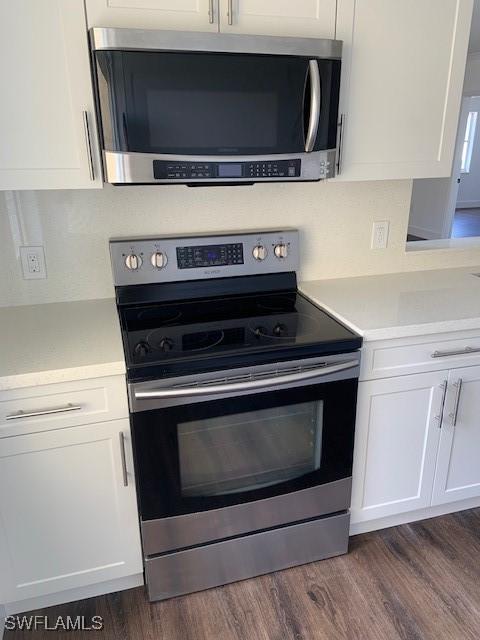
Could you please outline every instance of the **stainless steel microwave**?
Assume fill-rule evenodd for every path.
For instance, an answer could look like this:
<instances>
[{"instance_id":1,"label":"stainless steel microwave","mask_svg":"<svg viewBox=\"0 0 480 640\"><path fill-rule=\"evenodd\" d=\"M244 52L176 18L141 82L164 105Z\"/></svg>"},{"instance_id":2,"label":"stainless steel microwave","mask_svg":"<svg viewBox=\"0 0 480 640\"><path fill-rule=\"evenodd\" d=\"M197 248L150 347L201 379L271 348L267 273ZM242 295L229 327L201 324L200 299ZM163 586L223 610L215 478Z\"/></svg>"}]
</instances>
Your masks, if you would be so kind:
<instances>
[{"instance_id":1,"label":"stainless steel microwave","mask_svg":"<svg viewBox=\"0 0 480 640\"><path fill-rule=\"evenodd\" d=\"M186 184L194 186L220 184L284 181L312 181L335 176L337 168L339 140L338 113L342 42L334 40L214 34L207 33L100 28L93 28L90 34L96 85L97 105L102 142L105 181L114 184Z\"/></svg>"}]
</instances>

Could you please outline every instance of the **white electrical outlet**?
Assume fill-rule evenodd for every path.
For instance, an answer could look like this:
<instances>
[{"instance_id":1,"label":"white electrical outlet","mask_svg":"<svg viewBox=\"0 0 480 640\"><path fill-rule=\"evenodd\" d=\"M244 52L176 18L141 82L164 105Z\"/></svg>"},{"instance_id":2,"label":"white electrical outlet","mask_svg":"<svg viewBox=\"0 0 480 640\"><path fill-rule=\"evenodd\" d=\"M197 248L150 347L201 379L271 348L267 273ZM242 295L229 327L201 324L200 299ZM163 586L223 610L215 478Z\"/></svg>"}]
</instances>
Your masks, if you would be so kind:
<instances>
[{"instance_id":1,"label":"white electrical outlet","mask_svg":"<svg viewBox=\"0 0 480 640\"><path fill-rule=\"evenodd\" d=\"M383 221L376 221L373 223L371 243L371 249L385 249L388 244L389 227L389 223L388 219Z\"/></svg>"},{"instance_id":2,"label":"white electrical outlet","mask_svg":"<svg viewBox=\"0 0 480 640\"><path fill-rule=\"evenodd\" d=\"M44 248L43 246L22 246L20 249L20 256L22 265L23 277L25 279L44 279L47 277L46 270L46 266Z\"/></svg>"}]
</instances>

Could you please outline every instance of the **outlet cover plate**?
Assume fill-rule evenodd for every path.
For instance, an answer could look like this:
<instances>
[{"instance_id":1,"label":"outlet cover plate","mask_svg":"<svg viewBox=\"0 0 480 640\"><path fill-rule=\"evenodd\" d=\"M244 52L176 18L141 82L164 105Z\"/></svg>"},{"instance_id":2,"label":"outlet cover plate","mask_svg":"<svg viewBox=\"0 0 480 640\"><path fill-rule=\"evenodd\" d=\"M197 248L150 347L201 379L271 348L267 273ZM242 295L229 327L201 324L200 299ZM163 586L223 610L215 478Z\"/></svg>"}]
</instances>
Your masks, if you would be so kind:
<instances>
[{"instance_id":1,"label":"outlet cover plate","mask_svg":"<svg viewBox=\"0 0 480 640\"><path fill-rule=\"evenodd\" d=\"M23 276L24 279L43 279L47 278L46 267L45 254L43 245L37 245L33 246L20 246L20 254Z\"/></svg>"},{"instance_id":2,"label":"outlet cover plate","mask_svg":"<svg viewBox=\"0 0 480 640\"><path fill-rule=\"evenodd\" d=\"M372 228L371 249L383 249L387 248L388 243L389 229L389 220L384 220L382 221L375 221Z\"/></svg>"}]
</instances>

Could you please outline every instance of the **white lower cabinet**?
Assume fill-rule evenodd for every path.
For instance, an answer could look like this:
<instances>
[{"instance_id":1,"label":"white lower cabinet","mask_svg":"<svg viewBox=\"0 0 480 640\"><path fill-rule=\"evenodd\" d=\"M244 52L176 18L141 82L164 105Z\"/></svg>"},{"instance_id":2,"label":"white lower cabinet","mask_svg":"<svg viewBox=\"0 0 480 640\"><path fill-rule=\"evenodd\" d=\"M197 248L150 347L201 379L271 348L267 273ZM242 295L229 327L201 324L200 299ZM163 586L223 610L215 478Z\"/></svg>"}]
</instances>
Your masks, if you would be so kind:
<instances>
[{"instance_id":1,"label":"white lower cabinet","mask_svg":"<svg viewBox=\"0 0 480 640\"><path fill-rule=\"evenodd\" d=\"M133 575L143 571L141 555L129 423L128 417L107 422L51 430L0 439L0 602L14 602Z\"/></svg>"},{"instance_id":2,"label":"white lower cabinet","mask_svg":"<svg viewBox=\"0 0 480 640\"><path fill-rule=\"evenodd\" d=\"M416 512L414 519L434 515L431 508L436 507L436 514L455 510L455 505L464 508L480 505L480 365L474 364L477 352L460 342L453 342L447 350L444 341L440 336L430 358L432 367L442 362L445 370L361 381L359 385L352 491L351 519L354 532L370 530L408 520L408 512ZM367 352L380 353L382 362L387 360L388 350L400 362L411 353L415 344L392 345L391 350L383 343L379 345L367 345ZM366 367L364 373L375 375L376 367ZM461 367L457 364L471 362L471 366Z\"/></svg>"},{"instance_id":3,"label":"white lower cabinet","mask_svg":"<svg viewBox=\"0 0 480 640\"><path fill-rule=\"evenodd\" d=\"M361 522L430 506L440 431L440 422L446 378L445 371L363 382L359 386L352 499L352 522Z\"/></svg>"},{"instance_id":4,"label":"white lower cabinet","mask_svg":"<svg viewBox=\"0 0 480 640\"><path fill-rule=\"evenodd\" d=\"M449 388L442 425L433 495L433 504L442 504L464 499L480 496L480 366L475 366L449 371Z\"/></svg>"}]
</instances>

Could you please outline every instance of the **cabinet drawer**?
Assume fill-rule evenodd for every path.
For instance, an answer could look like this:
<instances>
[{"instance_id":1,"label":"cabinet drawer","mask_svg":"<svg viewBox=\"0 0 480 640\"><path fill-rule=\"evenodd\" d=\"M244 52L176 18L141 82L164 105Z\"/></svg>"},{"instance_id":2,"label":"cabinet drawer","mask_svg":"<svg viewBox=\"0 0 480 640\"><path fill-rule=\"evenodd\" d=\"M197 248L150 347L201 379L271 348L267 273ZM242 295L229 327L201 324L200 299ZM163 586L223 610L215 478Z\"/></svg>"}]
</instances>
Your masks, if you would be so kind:
<instances>
[{"instance_id":1,"label":"cabinet drawer","mask_svg":"<svg viewBox=\"0 0 480 640\"><path fill-rule=\"evenodd\" d=\"M361 380L375 379L421 372L433 371L480 364L480 334L473 332L462 332L460 333L426 336L405 340L388 340L369 343L365 343L363 350Z\"/></svg>"},{"instance_id":2,"label":"cabinet drawer","mask_svg":"<svg viewBox=\"0 0 480 640\"><path fill-rule=\"evenodd\" d=\"M0 393L0 438L9 436L112 420L117 418L128 417L128 405L125 376L111 376L96 379L37 386L8 391Z\"/></svg>"}]
</instances>

